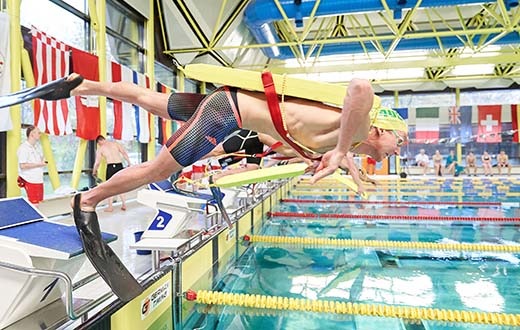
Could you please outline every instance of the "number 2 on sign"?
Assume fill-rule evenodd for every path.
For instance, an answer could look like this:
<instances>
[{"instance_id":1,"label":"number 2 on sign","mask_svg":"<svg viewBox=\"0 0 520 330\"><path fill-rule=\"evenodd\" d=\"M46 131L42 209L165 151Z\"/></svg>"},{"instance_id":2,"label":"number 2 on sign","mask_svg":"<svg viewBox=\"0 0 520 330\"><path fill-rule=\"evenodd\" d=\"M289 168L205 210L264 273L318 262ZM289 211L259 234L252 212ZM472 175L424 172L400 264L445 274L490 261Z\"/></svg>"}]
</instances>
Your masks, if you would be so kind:
<instances>
[{"instance_id":1,"label":"number 2 on sign","mask_svg":"<svg viewBox=\"0 0 520 330\"><path fill-rule=\"evenodd\" d=\"M157 223L157 228L164 228L165 226L165 220L162 216L158 216L156 219Z\"/></svg>"},{"instance_id":2,"label":"number 2 on sign","mask_svg":"<svg viewBox=\"0 0 520 330\"><path fill-rule=\"evenodd\" d=\"M165 229L169 222L172 218L172 215L168 213L161 210L159 210L154 219L150 225L148 229L151 230L161 230Z\"/></svg>"}]
</instances>

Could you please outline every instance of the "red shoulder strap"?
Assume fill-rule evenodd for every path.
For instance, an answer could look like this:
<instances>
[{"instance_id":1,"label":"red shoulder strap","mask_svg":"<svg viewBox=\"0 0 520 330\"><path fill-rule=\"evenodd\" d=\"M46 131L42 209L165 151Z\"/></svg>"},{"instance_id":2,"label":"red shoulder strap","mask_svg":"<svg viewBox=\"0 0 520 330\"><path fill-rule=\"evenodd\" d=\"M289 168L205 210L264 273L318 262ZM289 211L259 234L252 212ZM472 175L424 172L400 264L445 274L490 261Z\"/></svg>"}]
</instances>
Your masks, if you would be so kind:
<instances>
[{"instance_id":1,"label":"red shoulder strap","mask_svg":"<svg viewBox=\"0 0 520 330\"><path fill-rule=\"evenodd\" d=\"M276 92L274 83L271 72L265 70L262 74L262 80L266 97L267 102L273 124L275 128L278 133L284 140L286 142L303 157L308 159L315 160L315 159L306 154L304 150L300 146L296 144L288 137L288 133L283 124L283 120L279 104L278 96Z\"/></svg>"}]
</instances>

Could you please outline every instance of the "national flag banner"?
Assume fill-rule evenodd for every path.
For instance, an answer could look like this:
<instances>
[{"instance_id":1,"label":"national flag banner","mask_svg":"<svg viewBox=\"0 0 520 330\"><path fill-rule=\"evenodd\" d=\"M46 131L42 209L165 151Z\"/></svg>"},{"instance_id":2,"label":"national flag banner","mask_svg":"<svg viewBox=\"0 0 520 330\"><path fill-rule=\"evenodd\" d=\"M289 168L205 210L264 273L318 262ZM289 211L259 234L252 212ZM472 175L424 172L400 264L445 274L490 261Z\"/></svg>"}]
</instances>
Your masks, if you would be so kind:
<instances>
[{"instance_id":1,"label":"national flag banner","mask_svg":"<svg viewBox=\"0 0 520 330\"><path fill-rule=\"evenodd\" d=\"M9 18L8 13L0 12L0 95L5 95L11 93L10 57L9 38ZM0 109L0 131L7 131L12 129L12 124L9 107L5 109Z\"/></svg>"},{"instance_id":2,"label":"national flag banner","mask_svg":"<svg viewBox=\"0 0 520 330\"><path fill-rule=\"evenodd\" d=\"M501 132L502 128L501 123L501 115L502 105L478 105L478 127L477 142L484 143L494 143L502 141L501 136Z\"/></svg>"},{"instance_id":3,"label":"national flag banner","mask_svg":"<svg viewBox=\"0 0 520 330\"><path fill-rule=\"evenodd\" d=\"M65 44L37 29L32 27L31 31L32 37L32 51L33 69L36 82L36 86L38 86L66 76L70 73L70 55L71 47ZM35 124L41 131L51 135L59 136L64 135L71 134L72 130L69 118L69 110L68 101L65 99L54 101L47 101L40 99L35 99L34 106L35 115L34 118Z\"/></svg>"},{"instance_id":4,"label":"national flag banner","mask_svg":"<svg viewBox=\"0 0 520 330\"><path fill-rule=\"evenodd\" d=\"M472 139L472 126L471 122L472 112L472 106L454 106L449 108L450 128L450 137L453 141L455 139L463 143L470 142Z\"/></svg>"},{"instance_id":5,"label":"national flag banner","mask_svg":"<svg viewBox=\"0 0 520 330\"><path fill-rule=\"evenodd\" d=\"M134 125L135 120L134 111L132 104L118 100L113 100L114 122L113 138L120 140L129 141L133 140L135 134ZM124 81L133 83L133 71L129 68L113 62L111 64L111 82L117 82Z\"/></svg>"},{"instance_id":6,"label":"national flag banner","mask_svg":"<svg viewBox=\"0 0 520 330\"><path fill-rule=\"evenodd\" d=\"M393 110L394 110L404 119L407 124L408 122L408 108L393 108Z\"/></svg>"},{"instance_id":7,"label":"national flag banner","mask_svg":"<svg viewBox=\"0 0 520 330\"><path fill-rule=\"evenodd\" d=\"M457 125L461 124L461 122L460 118L461 114L459 110L459 107L455 106L449 108L449 112L450 124L453 125Z\"/></svg>"},{"instance_id":8,"label":"national flag banner","mask_svg":"<svg viewBox=\"0 0 520 330\"><path fill-rule=\"evenodd\" d=\"M75 96L76 106L76 116L77 120L76 135L77 136L86 140L95 140L98 135L100 135L100 118L99 97L95 95L90 95L86 96ZM99 80L99 73L98 58L97 56L75 48L72 48L72 57L73 71L81 75L86 79L97 81Z\"/></svg>"},{"instance_id":9,"label":"national flag banner","mask_svg":"<svg viewBox=\"0 0 520 330\"><path fill-rule=\"evenodd\" d=\"M151 117L149 112L142 108L137 105L134 105L137 135L137 140L141 143L150 143L150 119ZM138 85L145 88L150 88L150 81L149 77L135 71L133 71L133 82Z\"/></svg>"},{"instance_id":10,"label":"national flag banner","mask_svg":"<svg viewBox=\"0 0 520 330\"><path fill-rule=\"evenodd\" d=\"M421 143L433 143L439 140L439 107L425 107L423 108L416 108L416 142Z\"/></svg>"},{"instance_id":11,"label":"national flag banner","mask_svg":"<svg viewBox=\"0 0 520 330\"><path fill-rule=\"evenodd\" d=\"M514 132L513 138L513 142L519 143L520 141L519 137L520 137L519 129L520 127L520 105L511 105L511 111L512 129Z\"/></svg>"},{"instance_id":12,"label":"national flag banner","mask_svg":"<svg viewBox=\"0 0 520 330\"><path fill-rule=\"evenodd\" d=\"M171 121L167 119L157 116L157 140L160 145L164 145L167 141L169 137L170 135L171 137ZM159 82L157 82L156 86L156 90L161 93L170 94L172 90L165 85Z\"/></svg>"},{"instance_id":13,"label":"national flag banner","mask_svg":"<svg viewBox=\"0 0 520 330\"><path fill-rule=\"evenodd\" d=\"M158 116L157 119L157 141L160 145L164 145L166 142L168 138L168 136L166 132L167 128L168 121L167 120L163 118Z\"/></svg>"}]
</instances>

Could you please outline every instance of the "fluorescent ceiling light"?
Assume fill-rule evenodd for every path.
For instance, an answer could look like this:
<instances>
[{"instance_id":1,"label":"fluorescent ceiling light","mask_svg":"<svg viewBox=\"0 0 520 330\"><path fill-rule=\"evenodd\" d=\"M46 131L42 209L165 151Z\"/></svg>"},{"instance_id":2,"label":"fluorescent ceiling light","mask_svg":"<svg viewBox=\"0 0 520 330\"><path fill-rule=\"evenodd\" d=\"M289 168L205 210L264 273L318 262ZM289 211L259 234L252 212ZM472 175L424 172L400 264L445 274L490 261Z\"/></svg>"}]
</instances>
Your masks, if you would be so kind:
<instances>
[{"instance_id":1,"label":"fluorescent ceiling light","mask_svg":"<svg viewBox=\"0 0 520 330\"><path fill-rule=\"evenodd\" d=\"M403 62L413 60L413 61L424 60L428 60L430 51L424 50L411 50L409 51L396 51L391 54L393 54L392 58L386 58L383 54L376 52L365 54L330 55L321 55L316 61L314 57L308 59L304 63L314 67L325 67L341 65L341 64L350 65L372 63L395 62ZM301 67L300 61L296 59L286 59L284 62L284 67L289 68L297 68Z\"/></svg>"},{"instance_id":2,"label":"fluorescent ceiling light","mask_svg":"<svg viewBox=\"0 0 520 330\"><path fill-rule=\"evenodd\" d=\"M353 78L360 78L377 81L384 80L411 79L410 78L424 78L424 70L421 68L409 68L407 69L398 69L376 70L351 71L345 72L333 72L317 73L299 74L291 75L292 77L311 80L322 81L333 83L346 82L350 81Z\"/></svg>"},{"instance_id":3,"label":"fluorescent ceiling light","mask_svg":"<svg viewBox=\"0 0 520 330\"><path fill-rule=\"evenodd\" d=\"M477 64L473 65L462 65L456 66L451 70L451 74L454 75L458 76L473 75L479 75L492 74L494 71L494 64Z\"/></svg>"}]
</instances>

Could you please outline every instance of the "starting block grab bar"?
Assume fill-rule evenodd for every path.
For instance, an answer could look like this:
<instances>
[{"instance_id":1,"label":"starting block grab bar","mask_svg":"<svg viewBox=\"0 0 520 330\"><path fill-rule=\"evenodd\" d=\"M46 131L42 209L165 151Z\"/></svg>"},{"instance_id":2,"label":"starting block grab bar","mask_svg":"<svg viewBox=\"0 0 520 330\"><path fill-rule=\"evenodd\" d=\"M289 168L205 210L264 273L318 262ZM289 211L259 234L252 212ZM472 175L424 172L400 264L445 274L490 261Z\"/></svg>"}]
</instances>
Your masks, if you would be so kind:
<instances>
[{"instance_id":1,"label":"starting block grab bar","mask_svg":"<svg viewBox=\"0 0 520 330\"><path fill-rule=\"evenodd\" d=\"M88 283L88 281L81 282L81 285L74 286L70 277L67 273L59 271L55 271L22 266L8 263L0 261L0 268L2 268L21 273L31 275L54 278L62 281L65 285L65 307L68 318L72 320L76 320L105 301L114 294L110 291L108 292L97 299L85 304L78 309L78 313L74 310L73 297L73 290L79 288L79 287ZM97 275L90 280L100 277Z\"/></svg>"}]
</instances>

